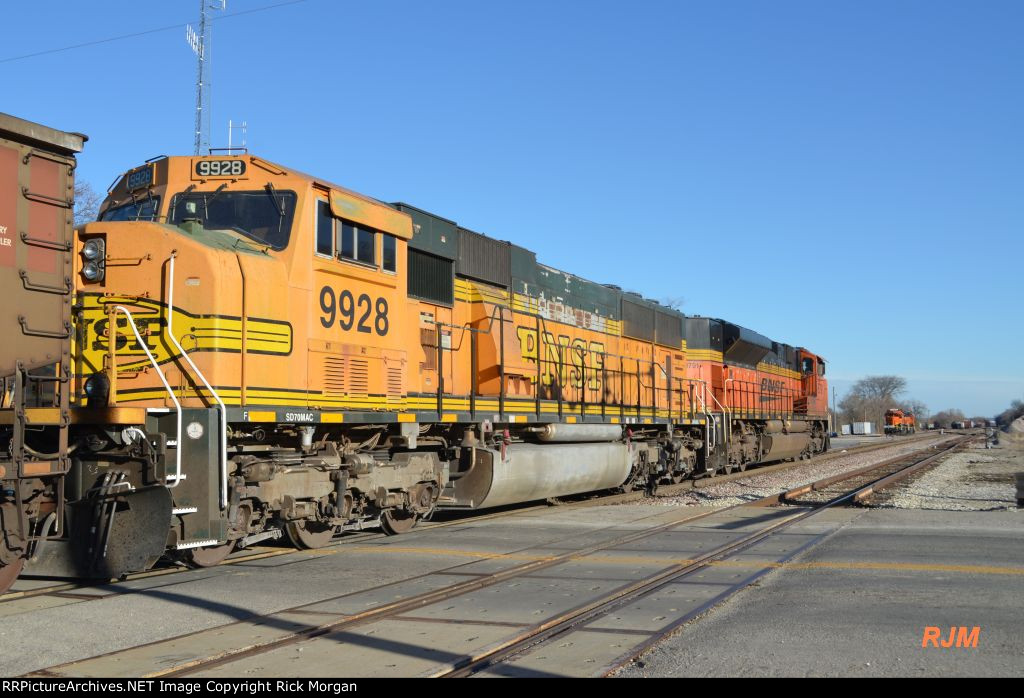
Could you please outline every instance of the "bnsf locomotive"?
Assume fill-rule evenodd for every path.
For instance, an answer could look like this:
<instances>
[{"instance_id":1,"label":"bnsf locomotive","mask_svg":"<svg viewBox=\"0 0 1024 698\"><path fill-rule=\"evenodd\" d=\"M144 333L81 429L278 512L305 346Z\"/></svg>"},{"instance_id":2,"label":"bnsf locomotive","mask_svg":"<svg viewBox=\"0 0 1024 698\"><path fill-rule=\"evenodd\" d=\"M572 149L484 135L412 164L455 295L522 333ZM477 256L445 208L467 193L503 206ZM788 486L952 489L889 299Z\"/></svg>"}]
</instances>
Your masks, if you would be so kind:
<instances>
[{"instance_id":1,"label":"bnsf locomotive","mask_svg":"<svg viewBox=\"0 0 1024 698\"><path fill-rule=\"evenodd\" d=\"M916 419L914 413L896 408L893 408L886 411L885 416L885 426L884 430L886 434L913 434L916 430Z\"/></svg>"},{"instance_id":2,"label":"bnsf locomotive","mask_svg":"<svg viewBox=\"0 0 1024 698\"><path fill-rule=\"evenodd\" d=\"M71 230L72 171L82 139L4 116L0 122L0 287L4 295L0 374L5 376L0 407L0 566L0 587L9 585L25 564L37 573L111 578L147 567L166 554L196 565L214 565L236 548L284 536L298 547L322 547L339 531L376 526L400 534L438 507L477 509L611 488L647 487L774 460L810 457L827 449L825 364L819 356L722 320L688 316L632 293L545 266L526 248L496 240L404 203L388 205L251 154L156 158L123 174L109 192L97 221Z\"/></svg>"}]
</instances>

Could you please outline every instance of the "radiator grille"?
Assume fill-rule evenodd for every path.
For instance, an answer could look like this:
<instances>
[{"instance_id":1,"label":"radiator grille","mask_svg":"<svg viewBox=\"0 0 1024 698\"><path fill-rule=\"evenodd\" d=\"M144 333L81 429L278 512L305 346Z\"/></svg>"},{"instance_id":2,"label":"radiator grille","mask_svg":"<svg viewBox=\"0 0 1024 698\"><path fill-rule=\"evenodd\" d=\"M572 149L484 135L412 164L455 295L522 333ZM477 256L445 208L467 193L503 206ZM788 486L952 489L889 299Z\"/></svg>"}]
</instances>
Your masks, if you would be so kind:
<instances>
[{"instance_id":1,"label":"radiator grille","mask_svg":"<svg viewBox=\"0 0 1024 698\"><path fill-rule=\"evenodd\" d=\"M683 338L682 320L680 317L659 311L657 311L655 320L656 342L659 344L676 348L680 348Z\"/></svg>"},{"instance_id":2,"label":"radiator grille","mask_svg":"<svg viewBox=\"0 0 1024 698\"><path fill-rule=\"evenodd\" d=\"M655 336L655 321L653 309L627 300L622 298L622 309L623 325L622 334L629 337L649 341L654 341Z\"/></svg>"},{"instance_id":3,"label":"radiator grille","mask_svg":"<svg viewBox=\"0 0 1024 698\"><path fill-rule=\"evenodd\" d=\"M323 370L324 394L328 396L334 397L342 395L346 392L346 383L345 379L346 371L346 359L342 356L332 356L328 355L323 357Z\"/></svg>"},{"instance_id":4,"label":"radiator grille","mask_svg":"<svg viewBox=\"0 0 1024 698\"><path fill-rule=\"evenodd\" d=\"M360 395L365 395L368 393L369 381L369 372L367 360L352 357L348 360L348 390L349 394Z\"/></svg>"},{"instance_id":5,"label":"radiator grille","mask_svg":"<svg viewBox=\"0 0 1024 698\"><path fill-rule=\"evenodd\" d=\"M389 366L387 369L387 394L388 398L399 397L403 394L403 372L401 366Z\"/></svg>"}]
</instances>

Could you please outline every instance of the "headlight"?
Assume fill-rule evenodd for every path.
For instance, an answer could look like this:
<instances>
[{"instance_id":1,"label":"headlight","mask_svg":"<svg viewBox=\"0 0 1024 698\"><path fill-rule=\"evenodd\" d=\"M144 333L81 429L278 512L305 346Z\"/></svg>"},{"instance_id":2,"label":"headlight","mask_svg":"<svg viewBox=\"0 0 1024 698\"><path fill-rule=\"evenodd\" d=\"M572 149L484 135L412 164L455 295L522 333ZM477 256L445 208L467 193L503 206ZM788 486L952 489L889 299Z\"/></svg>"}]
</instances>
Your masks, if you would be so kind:
<instances>
[{"instance_id":1,"label":"headlight","mask_svg":"<svg viewBox=\"0 0 1024 698\"><path fill-rule=\"evenodd\" d=\"M96 262L90 261L84 264L82 268L82 273L86 280L91 281L96 281L100 279L102 275L102 272L99 265Z\"/></svg>"},{"instance_id":2,"label":"headlight","mask_svg":"<svg viewBox=\"0 0 1024 698\"><path fill-rule=\"evenodd\" d=\"M105 373L94 373L87 378L84 385L84 389L87 399L87 406L106 406L109 401L110 383L109 379Z\"/></svg>"},{"instance_id":3,"label":"headlight","mask_svg":"<svg viewBox=\"0 0 1024 698\"><path fill-rule=\"evenodd\" d=\"M85 241L81 249L81 256L85 261L82 267L82 274L86 281L93 282L100 281L104 278L105 274L106 250L105 237L99 236Z\"/></svg>"},{"instance_id":4,"label":"headlight","mask_svg":"<svg viewBox=\"0 0 1024 698\"><path fill-rule=\"evenodd\" d=\"M100 241L93 239L88 241L83 245L82 254L86 260L93 261L100 259L103 255L103 246Z\"/></svg>"}]
</instances>

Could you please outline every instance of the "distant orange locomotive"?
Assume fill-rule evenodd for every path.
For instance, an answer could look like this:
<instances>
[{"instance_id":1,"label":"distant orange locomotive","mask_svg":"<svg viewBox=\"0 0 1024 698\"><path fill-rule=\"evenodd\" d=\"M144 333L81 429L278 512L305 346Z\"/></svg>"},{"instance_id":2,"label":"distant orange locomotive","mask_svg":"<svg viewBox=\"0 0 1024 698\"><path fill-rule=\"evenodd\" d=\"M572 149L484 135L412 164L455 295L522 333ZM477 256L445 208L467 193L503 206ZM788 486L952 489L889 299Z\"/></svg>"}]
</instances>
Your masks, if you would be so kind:
<instances>
[{"instance_id":1,"label":"distant orange locomotive","mask_svg":"<svg viewBox=\"0 0 1024 698\"><path fill-rule=\"evenodd\" d=\"M916 432L916 419L913 413L904 411L897 408L887 410L885 417L885 434L911 434Z\"/></svg>"},{"instance_id":2,"label":"distant orange locomotive","mask_svg":"<svg viewBox=\"0 0 1024 698\"><path fill-rule=\"evenodd\" d=\"M126 172L108 194L99 219L76 230L68 252L69 350L66 420L52 411L56 392L9 394L6 422L16 458L44 461L69 443L60 480L20 477L3 484L46 506L24 507L20 542L1 559L13 566L44 537L50 556L35 556L81 575L114 576L151 565L161 554L177 555L196 565L216 564L233 549L285 535L298 547L321 547L338 531L378 525L391 534L407 530L436 507L481 508L611 488L646 487L778 459L809 457L828 448L825 361L804 349L782 344L724 320L684 316L653 301L540 264L529 250L473 232L407 204L388 205L252 155L159 158ZM54 511L67 525L43 524ZM16 346L20 329L5 328Z\"/></svg>"}]
</instances>

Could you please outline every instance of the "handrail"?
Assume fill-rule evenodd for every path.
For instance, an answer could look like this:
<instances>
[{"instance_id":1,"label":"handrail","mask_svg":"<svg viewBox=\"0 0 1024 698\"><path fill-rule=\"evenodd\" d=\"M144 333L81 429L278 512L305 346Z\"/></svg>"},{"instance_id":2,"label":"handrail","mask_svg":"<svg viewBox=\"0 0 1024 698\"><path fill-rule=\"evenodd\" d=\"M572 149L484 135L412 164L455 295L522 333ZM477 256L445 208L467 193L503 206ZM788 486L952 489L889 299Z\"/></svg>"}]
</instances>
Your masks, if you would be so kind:
<instances>
[{"instance_id":1,"label":"handrail","mask_svg":"<svg viewBox=\"0 0 1024 698\"><path fill-rule=\"evenodd\" d=\"M182 408L166 378L145 342L143 340L130 311L122 305L115 305L114 312L120 311L125 314L138 343L145 353L160 379L175 406L177 415L176 440L176 471L173 483L165 486L172 488L176 487L183 478L181 465L182 461ZM112 323L110 341L116 343L116 323Z\"/></svg>"},{"instance_id":2,"label":"handrail","mask_svg":"<svg viewBox=\"0 0 1024 698\"><path fill-rule=\"evenodd\" d=\"M227 482L228 478L227 455L227 420L226 407L220 397L190 357L174 335L173 328L174 305L173 301L174 273L174 265L177 251L172 251L169 260L168 283L167 332L171 342L188 364L210 393L219 406L220 410L221 431L220 458L221 462L220 475L220 505L222 510L227 507ZM245 347L241 347L244 352Z\"/></svg>"},{"instance_id":3,"label":"handrail","mask_svg":"<svg viewBox=\"0 0 1024 698\"><path fill-rule=\"evenodd\" d=\"M694 394L700 403L704 413L710 423L709 436L706 442L707 457L710 458L711 451L716 445L715 441L716 437L717 421L713 413L708 410L706 403L700 393L696 392ZM707 386L706 381L699 379L692 379L701 384L705 393L707 392Z\"/></svg>"},{"instance_id":4,"label":"handrail","mask_svg":"<svg viewBox=\"0 0 1024 698\"><path fill-rule=\"evenodd\" d=\"M731 413L729 409L724 407L717 399L714 395L713 389L711 395L712 400L715 402L722 411L726 419L723 429L723 441L727 446L729 439L729 431L731 427Z\"/></svg>"}]
</instances>

